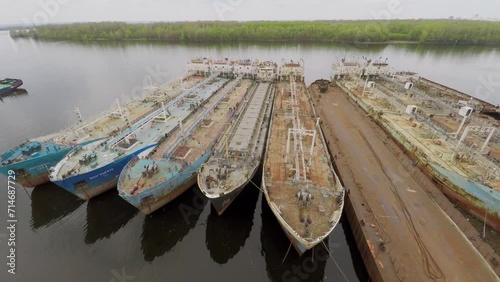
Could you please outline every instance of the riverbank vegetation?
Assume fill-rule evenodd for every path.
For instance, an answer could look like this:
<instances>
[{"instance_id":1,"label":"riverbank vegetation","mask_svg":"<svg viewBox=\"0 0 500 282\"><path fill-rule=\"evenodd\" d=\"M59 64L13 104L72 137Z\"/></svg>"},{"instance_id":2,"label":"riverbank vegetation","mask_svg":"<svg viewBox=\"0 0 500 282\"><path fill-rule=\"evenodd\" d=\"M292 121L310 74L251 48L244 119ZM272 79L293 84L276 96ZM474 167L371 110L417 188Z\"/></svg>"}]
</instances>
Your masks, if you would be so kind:
<instances>
[{"instance_id":1,"label":"riverbank vegetation","mask_svg":"<svg viewBox=\"0 0 500 282\"><path fill-rule=\"evenodd\" d=\"M500 44L500 22L475 21L463 20L403 20L373 21L304 21L284 22L278 21L242 22L183 22L138 24L119 22L81 23L58 25L48 25L40 26L30 30L10 30L11 37L30 37L42 39L71 40L154 40L173 42L206 42L251 41L341 42L366 43L413 42L424 43L457 44Z\"/></svg>"}]
</instances>

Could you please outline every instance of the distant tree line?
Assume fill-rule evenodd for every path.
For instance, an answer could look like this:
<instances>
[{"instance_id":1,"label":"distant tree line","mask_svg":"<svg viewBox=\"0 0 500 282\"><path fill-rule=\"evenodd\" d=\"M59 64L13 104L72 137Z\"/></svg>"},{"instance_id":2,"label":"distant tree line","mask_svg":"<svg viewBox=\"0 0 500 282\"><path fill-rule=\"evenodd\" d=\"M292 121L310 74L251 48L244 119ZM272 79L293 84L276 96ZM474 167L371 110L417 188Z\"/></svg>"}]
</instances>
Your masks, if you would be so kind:
<instances>
[{"instance_id":1,"label":"distant tree line","mask_svg":"<svg viewBox=\"0 0 500 282\"><path fill-rule=\"evenodd\" d=\"M232 41L303 41L377 43L400 41L409 42L455 44L500 44L500 22L453 20L392 20L388 21L297 21L290 22L274 21L248 22L184 22L137 24L118 22L83 23L60 25L46 25L27 30L10 30L11 37L28 37L44 39L71 40L154 40L173 42L209 42Z\"/></svg>"}]
</instances>

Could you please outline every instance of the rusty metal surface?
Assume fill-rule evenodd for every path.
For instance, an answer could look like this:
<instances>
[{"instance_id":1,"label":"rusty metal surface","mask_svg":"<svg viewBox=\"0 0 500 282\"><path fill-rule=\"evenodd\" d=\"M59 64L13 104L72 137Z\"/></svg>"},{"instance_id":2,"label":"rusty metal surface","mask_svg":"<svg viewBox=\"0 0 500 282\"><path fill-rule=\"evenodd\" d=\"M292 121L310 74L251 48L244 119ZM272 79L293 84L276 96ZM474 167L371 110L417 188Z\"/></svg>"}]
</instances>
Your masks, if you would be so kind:
<instances>
[{"instance_id":1,"label":"rusty metal surface","mask_svg":"<svg viewBox=\"0 0 500 282\"><path fill-rule=\"evenodd\" d=\"M264 177L269 201L277 207L280 212L279 217L295 232L294 236L313 241L322 236L327 236L336 222L331 220L335 213L341 213L341 207L343 203L343 188L337 184L330 162L328 154L319 135L314 141L314 151L311 157L308 152L303 152L308 167L306 175L308 181L300 180L295 182L294 177L296 172L293 168L293 157L289 157L286 162L286 151L288 130L292 127L291 106L291 96L288 82L281 82L277 85L272 124L270 130L266 157L264 163ZM304 129L315 130L316 119L310 105L304 83L297 83L297 91L299 115ZM307 204L301 204L297 196L299 191L306 191L312 194L313 199ZM302 138L303 148L311 148L313 137L307 136Z\"/></svg>"},{"instance_id":2,"label":"rusty metal surface","mask_svg":"<svg viewBox=\"0 0 500 282\"><path fill-rule=\"evenodd\" d=\"M408 159L403 164L400 159L401 152L398 146L359 108L351 103L345 94L337 87L331 88L327 93L313 96L319 115L323 120L324 130L333 152L336 156L336 162L349 193L349 205L352 209L349 219L358 221L358 245L365 246L364 250L370 250L362 255L366 261L371 262L371 267L376 266L378 270L372 269L374 275L379 275L386 281L498 281L498 278L485 260L434 200L430 198L427 191L429 183L425 187L416 178L417 174L409 168L415 168Z\"/></svg>"}]
</instances>

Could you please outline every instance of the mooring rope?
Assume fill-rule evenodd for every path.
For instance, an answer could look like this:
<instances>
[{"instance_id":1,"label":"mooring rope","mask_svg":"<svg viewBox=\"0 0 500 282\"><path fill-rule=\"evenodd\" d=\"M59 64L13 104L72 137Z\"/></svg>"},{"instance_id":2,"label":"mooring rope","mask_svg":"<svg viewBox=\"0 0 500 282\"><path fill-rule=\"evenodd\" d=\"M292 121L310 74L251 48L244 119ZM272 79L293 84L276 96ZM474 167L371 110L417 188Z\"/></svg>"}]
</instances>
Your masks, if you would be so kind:
<instances>
[{"instance_id":1,"label":"mooring rope","mask_svg":"<svg viewBox=\"0 0 500 282\"><path fill-rule=\"evenodd\" d=\"M250 183L251 183L258 189L263 193L265 192L257 185L251 180L250 179Z\"/></svg>"},{"instance_id":2,"label":"mooring rope","mask_svg":"<svg viewBox=\"0 0 500 282\"><path fill-rule=\"evenodd\" d=\"M324 246L328 253L330 257L334 262L337 267L345 279L345 280L349 282L349 280L338 264L331 254L328 248L322 240L323 247Z\"/></svg>"},{"instance_id":3,"label":"mooring rope","mask_svg":"<svg viewBox=\"0 0 500 282\"><path fill-rule=\"evenodd\" d=\"M30 194L28 192L25 186L24 185L20 185L24 188L24 190L30 199L31 201L32 199L32 198Z\"/></svg>"},{"instance_id":4,"label":"mooring rope","mask_svg":"<svg viewBox=\"0 0 500 282\"><path fill-rule=\"evenodd\" d=\"M284 258L283 258L282 262L283 264L286 259L291 248L292 244L292 243L291 241L288 249L286 253Z\"/></svg>"}]
</instances>

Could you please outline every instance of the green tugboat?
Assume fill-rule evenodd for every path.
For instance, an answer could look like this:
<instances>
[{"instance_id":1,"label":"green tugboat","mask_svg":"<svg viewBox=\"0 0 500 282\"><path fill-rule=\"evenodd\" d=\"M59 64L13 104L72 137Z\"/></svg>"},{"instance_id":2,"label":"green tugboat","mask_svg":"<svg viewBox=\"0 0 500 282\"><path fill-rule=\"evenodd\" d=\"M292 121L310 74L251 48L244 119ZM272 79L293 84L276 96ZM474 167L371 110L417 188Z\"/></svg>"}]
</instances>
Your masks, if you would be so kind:
<instances>
[{"instance_id":1,"label":"green tugboat","mask_svg":"<svg viewBox=\"0 0 500 282\"><path fill-rule=\"evenodd\" d=\"M0 80L0 95L6 93L7 93L16 89L22 85L24 85L23 84L22 80L18 79L17 79L5 78L7 79Z\"/></svg>"}]
</instances>

